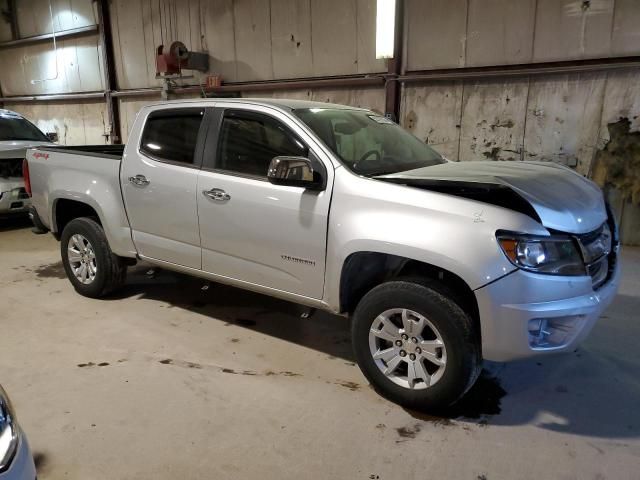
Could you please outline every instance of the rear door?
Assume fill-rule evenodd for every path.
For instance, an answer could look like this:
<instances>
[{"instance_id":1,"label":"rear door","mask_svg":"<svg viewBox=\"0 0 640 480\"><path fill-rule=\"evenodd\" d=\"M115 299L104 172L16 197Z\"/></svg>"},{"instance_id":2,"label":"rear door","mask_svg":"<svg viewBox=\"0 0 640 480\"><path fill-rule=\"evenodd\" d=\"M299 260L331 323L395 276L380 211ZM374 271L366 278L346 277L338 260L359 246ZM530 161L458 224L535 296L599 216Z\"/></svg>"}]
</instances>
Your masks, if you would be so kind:
<instances>
[{"instance_id":1,"label":"rear door","mask_svg":"<svg viewBox=\"0 0 640 480\"><path fill-rule=\"evenodd\" d=\"M127 149L128 153L122 162L121 181L126 210L132 230L133 239L140 255L147 257L197 269L201 269L201 252L196 202L198 174L201 166L201 152L204 144L206 108L166 108L150 112L142 129L140 143L136 149Z\"/></svg>"},{"instance_id":2,"label":"rear door","mask_svg":"<svg viewBox=\"0 0 640 480\"><path fill-rule=\"evenodd\" d=\"M297 131L287 120L283 113L258 106L241 107L235 104L227 108L216 108L204 155L204 162L198 183L198 206L204 271L245 282L313 298L321 298L323 292L328 215L333 177L333 168L326 168L327 188L322 191L307 190L301 187L279 186L271 184L266 177L270 160L278 155L314 157L318 163L321 159L313 153L312 139L298 127Z\"/></svg>"}]
</instances>

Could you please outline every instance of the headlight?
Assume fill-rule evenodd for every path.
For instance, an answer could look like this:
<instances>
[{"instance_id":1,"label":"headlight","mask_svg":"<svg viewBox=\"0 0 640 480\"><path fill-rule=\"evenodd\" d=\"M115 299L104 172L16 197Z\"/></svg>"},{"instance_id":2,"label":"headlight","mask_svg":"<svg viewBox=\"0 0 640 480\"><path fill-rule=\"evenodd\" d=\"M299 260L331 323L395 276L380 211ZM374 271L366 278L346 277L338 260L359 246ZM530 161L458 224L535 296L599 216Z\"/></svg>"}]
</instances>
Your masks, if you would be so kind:
<instances>
[{"instance_id":1,"label":"headlight","mask_svg":"<svg viewBox=\"0 0 640 480\"><path fill-rule=\"evenodd\" d=\"M10 401L5 391L0 387L0 472L4 471L9 465L13 459L16 449L18 441L18 432L15 415Z\"/></svg>"},{"instance_id":2,"label":"headlight","mask_svg":"<svg viewBox=\"0 0 640 480\"><path fill-rule=\"evenodd\" d=\"M583 260L573 239L564 236L550 237L543 237L506 233L498 233L497 239L504 253L513 264L521 269L533 272L560 275L578 276L587 274Z\"/></svg>"}]
</instances>

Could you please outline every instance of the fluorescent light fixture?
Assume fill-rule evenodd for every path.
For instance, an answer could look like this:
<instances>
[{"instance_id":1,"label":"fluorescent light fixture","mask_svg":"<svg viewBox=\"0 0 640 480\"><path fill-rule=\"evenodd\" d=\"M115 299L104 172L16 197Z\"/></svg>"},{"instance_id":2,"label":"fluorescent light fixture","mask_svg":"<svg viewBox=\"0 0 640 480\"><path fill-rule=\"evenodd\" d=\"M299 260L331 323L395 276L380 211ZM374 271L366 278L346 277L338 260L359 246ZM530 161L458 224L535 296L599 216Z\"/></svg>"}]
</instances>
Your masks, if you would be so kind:
<instances>
[{"instance_id":1,"label":"fluorescent light fixture","mask_svg":"<svg viewBox=\"0 0 640 480\"><path fill-rule=\"evenodd\" d=\"M377 0L376 21L376 59L386 59L394 57L395 18L396 12L396 0Z\"/></svg>"}]
</instances>

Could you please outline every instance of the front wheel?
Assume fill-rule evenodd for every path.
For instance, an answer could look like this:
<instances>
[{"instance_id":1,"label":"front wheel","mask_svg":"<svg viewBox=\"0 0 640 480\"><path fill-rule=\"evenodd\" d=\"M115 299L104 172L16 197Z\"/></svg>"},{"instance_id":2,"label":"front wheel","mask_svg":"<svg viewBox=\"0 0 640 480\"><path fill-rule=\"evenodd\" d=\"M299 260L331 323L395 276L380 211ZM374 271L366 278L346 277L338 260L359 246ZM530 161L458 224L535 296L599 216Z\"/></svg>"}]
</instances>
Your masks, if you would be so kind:
<instances>
[{"instance_id":1,"label":"front wheel","mask_svg":"<svg viewBox=\"0 0 640 480\"><path fill-rule=\"evenodd\" d=\"M366 294L356 308L352 321L352 340L356 359L363 373L379 393L392 401L409 408L436 409L447 407L457 401L473 384L477 378L481 367L481 357L478 339L471 319L457 304L435 289L412 281L391 281L378 286Z\"/></svg>"},{"instance_id":2,"label":"front wheel","mask_svg":"<svg viewBox=\"0 0 640 480\"><path fill-rule=\"evenodd\" d=\"M113 254L109 246L102 226L93 219L81 217L70 221L65 227L61 236L61 253L63 265L68 278L77 292L84 296L95 298L104 296L120 287L124 283L126 275L126 265L123 259Z\"/></svg>"}]
</instances>

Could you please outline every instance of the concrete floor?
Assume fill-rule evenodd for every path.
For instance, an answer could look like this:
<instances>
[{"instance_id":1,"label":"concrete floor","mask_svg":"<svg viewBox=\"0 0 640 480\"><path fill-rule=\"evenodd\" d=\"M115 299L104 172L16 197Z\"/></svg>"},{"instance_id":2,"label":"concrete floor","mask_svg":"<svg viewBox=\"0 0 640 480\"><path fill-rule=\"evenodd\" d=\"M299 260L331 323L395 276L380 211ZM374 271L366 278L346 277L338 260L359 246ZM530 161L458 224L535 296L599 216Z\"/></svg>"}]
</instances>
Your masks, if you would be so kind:
<instances>
[{"instance_id":1,"label":"concrete floor","mask_svg":"<svg viewBox=\"0 0 640 480\"><path fill-rule=\"evenodd\" d=\"M215 284L204 290L202 281L162 271L151 277L144 266L134 268L124 292L109 300L91 300L77 295L66 280L59 259L59 245L50 235L34 236L22 222L5 223L0 232L0 381L11 395L34 451L41 479L205 478L262 479L314 478L357 479L439 478L452 479L640 479L640 249L627 248L622 255L625 271L620 293L579 353L512 364L491 364L470 398L447 417L431 417L404 410L374 394L353 362L346 319L321 314L301 321L298 306Z\"/></svg>"}]
</instances>

